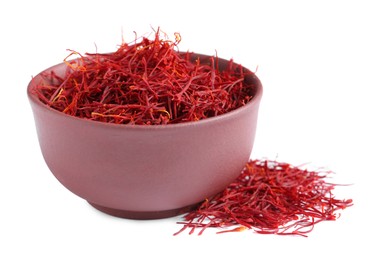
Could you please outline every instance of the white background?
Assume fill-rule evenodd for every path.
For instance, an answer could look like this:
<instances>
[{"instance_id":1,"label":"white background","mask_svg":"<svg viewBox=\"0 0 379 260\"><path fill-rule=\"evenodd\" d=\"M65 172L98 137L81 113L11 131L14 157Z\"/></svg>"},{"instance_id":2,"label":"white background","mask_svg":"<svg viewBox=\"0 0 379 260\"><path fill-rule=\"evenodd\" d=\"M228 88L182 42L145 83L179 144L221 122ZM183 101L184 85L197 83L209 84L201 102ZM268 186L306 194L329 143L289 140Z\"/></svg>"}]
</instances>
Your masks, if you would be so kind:
<instances>
[{"instance_id":1,"label":"white background","mask_svg":"<svg viewBox=\"0 0 379 260\"><path fill-rule=\"evenodd\" d=\"M377 246L378 224L378 134L379 42L378 38L379 8L376 1L289 1L146 1L0 1L0 71L1 75L0 94L0 151L0 259L149 259L206 259L235 258L254 259L342 259L371 255L370 260L378 256ZM270 235L259 235L249 231L217 235L211 230L201 236L184 234L172 236L181 226L174 224L180 217L150 221L138 221L114 218L98 212L63 187L47 169L40 152L31 111L26 95L26 87L32 76L46 68L61 62L68 53L67 48L83 52L95 52L95 43L99 52L115 51L123 35L126 41L134 39L133 30L142 35L159 26L169 35L179 31L183 37L179 48L212 55L217 51L220 57L234 60L253 70L259 65L257 75L261 78L264 88L257 133L252 158L266 157L296 164L308 162L315 166L324 166L336 172L333 181L339 183L354 183L350 186L337 188L336 193L339 198L353 198L355 205L345 210L337 221L318 224L308 238Z\"/></svg>"}]
</instances>

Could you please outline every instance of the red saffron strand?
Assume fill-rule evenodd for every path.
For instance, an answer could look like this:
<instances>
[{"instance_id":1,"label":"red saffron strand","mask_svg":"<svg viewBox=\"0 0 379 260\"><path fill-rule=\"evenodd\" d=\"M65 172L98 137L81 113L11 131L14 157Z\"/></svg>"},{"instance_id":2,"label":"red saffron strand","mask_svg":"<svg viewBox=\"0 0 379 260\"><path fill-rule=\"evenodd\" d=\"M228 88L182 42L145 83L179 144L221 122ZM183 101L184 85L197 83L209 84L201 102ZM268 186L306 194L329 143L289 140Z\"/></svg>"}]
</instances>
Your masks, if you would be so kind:
<instances>
[{"instance_id":1,"label":"red saffron strand","mask_svg":"<svg viewBox=\"0 0 379 260\"><path fill-rule=\"evenodd\" d=\"M97 121L120 124L161 125L195 121L223 114L242 106L252 99L254 86L244 81L247 72L231 60L224 71L218 71L218 58L210 57L209 61L202 63L197 59L193 61L192 53L180 53L177 47L181 39L180 34L175 33L175 41L171 41L157 29L152 40L142 37L129 44L123 42L114 53L87 53L83 55L75 51L69 50L70 54L63 60L67 67L65 74L58 76L54 71L43 74L43 81L34 90L36 94L43 103L57 110L72 116ZM79 59L69 60L67 59L77 55Z\"/></svg>"},{"instance_id":2,"label":"red saffron strand","mask_svg":"<svg viewBox=\"0 0 379 260\"><path fill-rule=\"evenodd\" d=\"M185 215L183 221L177 223L183 225L182 229L173 235L178 235L189 227L194 234L194 229L201 227L200 236L206 228L233 228L217 232L218 233L236 232L252 228L256 233L263 234L292 235L307 236L313 229L315 224L329 220L336 220L339 216L338 211L354 205L352 199L336 199L332 192L336 184L329 183L324 180L330 172L324 171L310 171L281 162L265 160L250 160L245 166L239 177L222 192L209 199L205 200L197 209Z\"/></svg>"}]
</instances>

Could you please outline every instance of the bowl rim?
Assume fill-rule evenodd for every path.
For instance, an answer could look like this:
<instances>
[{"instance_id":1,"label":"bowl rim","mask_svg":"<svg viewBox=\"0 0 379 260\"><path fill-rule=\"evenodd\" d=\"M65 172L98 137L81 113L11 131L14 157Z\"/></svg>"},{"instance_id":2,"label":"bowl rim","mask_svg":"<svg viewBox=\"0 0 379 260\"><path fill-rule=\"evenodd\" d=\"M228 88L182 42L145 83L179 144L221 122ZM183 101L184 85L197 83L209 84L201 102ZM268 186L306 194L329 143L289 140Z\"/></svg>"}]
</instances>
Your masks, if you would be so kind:
<instances>
[{"instance_id":1,"label":"bowl rim","mask_svg":"<svg viewBox=\"0 0 379 260\"><path fill-rule=\"evenodd\" d=\"M142 129L146 130L157 129L172 129L184 127L190 127L199 126L205 124L209 124L230 118L234 117L238 114L246 110L255 105L259 104L263 94L263 87L261 82L254 72L243 66L244 69L250 73L253 78L255 85L256 90L254 95L250 101L244 105L228 112L223 114L203 119L196 121L182 122L173 124L159 125L118 124L106 122L91 120L70 115L66 114L51 107L41 101L37 96L32 93L32 89L35 85L34 82L43 72L51 70L57 67L65 65L66 63L62 62L45 69L32 78L27 87L27 94L30 102L37 106L58 116L66 118L69 120L76 120L85 123L92 124L105 127L132 129ZM192 53L204 57L211 57L210 55L206 55L197 53ZM218 61L228 61L228 60L218 57Z\"/></svg>"}]
</instances>

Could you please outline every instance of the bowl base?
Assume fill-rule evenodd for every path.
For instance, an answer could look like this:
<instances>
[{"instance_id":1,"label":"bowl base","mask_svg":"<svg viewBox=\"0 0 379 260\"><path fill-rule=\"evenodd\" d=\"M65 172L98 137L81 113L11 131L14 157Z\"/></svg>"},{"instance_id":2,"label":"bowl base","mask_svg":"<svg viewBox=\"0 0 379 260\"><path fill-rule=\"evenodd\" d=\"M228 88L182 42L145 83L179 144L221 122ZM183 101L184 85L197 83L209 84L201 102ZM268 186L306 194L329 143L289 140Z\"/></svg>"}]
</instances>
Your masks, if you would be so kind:
<instances>
[{"instance_id":1,"label":"bowl base","mask_svg":"<svg viewBox=\"0 0 379 260\"><path fill-rule=\"evenodd\" d=\"M156 211L148 211L144 212L136 211L130 211L110 208L98 205L88 201L89 204L96 209L106 214L121 218L133 219L142 220L157 219L173 217L179 215L186 213L194 209L199 205L197 204L188 206L180 208L170 210Z\"/></svg>"}]
</instances>

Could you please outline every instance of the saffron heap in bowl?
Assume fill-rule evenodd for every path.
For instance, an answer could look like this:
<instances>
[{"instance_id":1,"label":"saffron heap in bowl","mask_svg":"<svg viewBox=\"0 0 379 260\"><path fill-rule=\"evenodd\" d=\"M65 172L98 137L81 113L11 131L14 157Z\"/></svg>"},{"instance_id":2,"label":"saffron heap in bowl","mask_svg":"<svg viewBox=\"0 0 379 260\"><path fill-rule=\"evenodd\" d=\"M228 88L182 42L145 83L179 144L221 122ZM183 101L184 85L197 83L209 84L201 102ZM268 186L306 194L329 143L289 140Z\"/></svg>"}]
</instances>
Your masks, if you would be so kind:
<instances>
[{"instance_id":1,"label":"saffron heap in bowl","mask_svg":"<svg viewBox=\"0 0 379 260\"><path fill-rule=\"evenodd\" d=\"M177 46L181 39L179 34L175 34L177 39L173 41L165 39L159 29L152 40L144 37L139 41L135 40L132 44L122 43L116 52L103 54L95 53L82 55L74 51L65 59L67 69L63 77L53 71L43 76L47 79L35 89L40 100L49 106L66 114L92 120L120 124L161 125L195 121L223 114L245 105L253 96L253 87L243 80L249 72L231 60L226 68L218 68L218 57L210 57L205 63L190 53L182 53L177 50ZM79 58L72 60L66 60L76 54Z\"/></svg>"}]
</instances>

